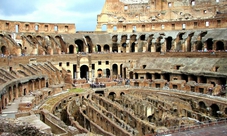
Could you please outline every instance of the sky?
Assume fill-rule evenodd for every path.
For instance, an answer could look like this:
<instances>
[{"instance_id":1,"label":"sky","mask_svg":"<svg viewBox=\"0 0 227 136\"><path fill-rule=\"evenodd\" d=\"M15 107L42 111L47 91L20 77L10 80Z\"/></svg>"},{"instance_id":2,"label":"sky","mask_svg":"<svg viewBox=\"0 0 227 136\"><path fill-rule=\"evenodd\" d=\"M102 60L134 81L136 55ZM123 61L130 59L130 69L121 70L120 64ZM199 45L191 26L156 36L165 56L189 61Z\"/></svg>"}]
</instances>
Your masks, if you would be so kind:
<instances>
[{"instance_id":1,"label":"sky","mask_svg":"<svg viewBox=\"0 0 227 136\"><path fill-rule=\"evenodd\" d=\"M94 31L96 27L97 21L97 15L101 13L102 9L103 5L104 7L105 0L0 0L0 20L20 21L33 22L56 23L75 23L76 27L76 31Z\"/></svg>"}]
</instances>

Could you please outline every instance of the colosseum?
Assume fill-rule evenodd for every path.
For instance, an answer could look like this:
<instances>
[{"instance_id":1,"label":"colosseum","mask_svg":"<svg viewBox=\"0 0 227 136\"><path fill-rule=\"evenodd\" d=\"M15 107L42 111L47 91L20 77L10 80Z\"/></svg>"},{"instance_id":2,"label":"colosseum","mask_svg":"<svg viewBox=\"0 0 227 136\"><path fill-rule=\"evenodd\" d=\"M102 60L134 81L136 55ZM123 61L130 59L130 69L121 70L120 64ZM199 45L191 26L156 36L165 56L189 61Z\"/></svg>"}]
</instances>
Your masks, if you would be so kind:
<instances>
[{"instance_id":1,"label":"colosseum","mask_svg":"<svg viewBox=\"0 0 227 136\"><path fill-rule=\"evenodd\" d=\"M86 135L121 136L144 136L183 135L189 133L193 135L204 135L197 132L204 129L207 133L213 131L212 126L223 130L217 130L214 135L227 135L226 127L227 119L227 97L226 93L227 75L227 0L105 0L102 12L97 15L97 25L95 31L76 31L76 24L67 23L49 23L0 20L0 47L1 51L0 86L0 135L42 135L51 136L55 135L62 136Z\"/></svg>"}]
</instances>

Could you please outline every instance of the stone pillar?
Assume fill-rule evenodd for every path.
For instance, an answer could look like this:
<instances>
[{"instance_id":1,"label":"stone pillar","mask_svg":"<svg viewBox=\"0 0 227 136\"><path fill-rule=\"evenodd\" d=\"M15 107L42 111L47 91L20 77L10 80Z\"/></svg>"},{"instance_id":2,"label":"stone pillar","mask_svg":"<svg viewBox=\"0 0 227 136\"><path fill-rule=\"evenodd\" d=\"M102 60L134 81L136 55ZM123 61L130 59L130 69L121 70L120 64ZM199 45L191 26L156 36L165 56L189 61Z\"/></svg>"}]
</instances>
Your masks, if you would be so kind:
<instances>
[{"instance_id":1,"label":"stone pillar","mask_svg":"<svg viewBox=\"0 0 227 136\"><path fill-rule=\"evenodd\" d=\"M122 79L122 76L120 74L121 68L120 70L120 65L118 65L118 69L117 73L118 71L117 76L120 76Z\"/></svg>"},{"instance_id":2,"label":"stone pillar","mask_svg":"<svg viewBox=\"0 0 227 136\"><path fill-rule=\"evenodd\" d=\"M135 42L135 53L139 52L138 51L138 43Z\"/></svg>"},{"instance_id":3,"label":"stone pillar","mask_svg":"<svg viewBox=\"0 0 227 136\"><path fill-rule=\"evenodd\" d=\"M92 79L92 70L90 70L89 73L89 81L93 80Z\"/></svg>"},{"instance_id":4,"label":"stone pillar","mask_svg":"<svg viewBox=\"0 0 227 136\"><path fill-rule=\"evenodd\" d=\"M155 79L154 73L150 75L152 75L152 80L156 80Z\"/></svg>"},{"instance_id":5,"label":"stone pillar","mask_svg":"<svg viewBox=\"0 0 227 136\"><path fill-rule=\"evenodd\" d=\"M163 78L164 80L164 75L162 74L160 74L162 80Z\"/></svg>"},{"instance_id":6,"label":"stone pillar","mask_svg":"<svg viewBox=\"0 0 227 136\"><path fill-rule=\"evenodd\" d=\"M111 81L113 78L113 73L112 69L110 69L110 73Z\"/></svg>"},{"instance_id":7,"label":"stone pillar","mask_svg":"<svg viewBox=\"0 0 227 136\"><path fill-rule=\"evenodd\" d=\"M77 71L77 79L78 79L82 78L80 76L80 71Z\"/></svg>"}]
</instances>

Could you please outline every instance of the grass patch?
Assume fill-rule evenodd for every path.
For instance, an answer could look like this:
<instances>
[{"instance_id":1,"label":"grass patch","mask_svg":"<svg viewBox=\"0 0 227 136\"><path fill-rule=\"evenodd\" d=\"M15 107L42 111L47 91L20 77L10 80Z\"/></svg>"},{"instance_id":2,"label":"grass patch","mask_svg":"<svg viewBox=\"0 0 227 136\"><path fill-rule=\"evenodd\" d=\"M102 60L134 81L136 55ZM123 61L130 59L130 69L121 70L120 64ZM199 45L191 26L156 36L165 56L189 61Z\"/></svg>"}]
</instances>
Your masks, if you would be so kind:
<instances>
[{"instance_id":1,"label":"grass patch","mask_svg":"<svg viewBox=\"0 0 227 136\"><path fill-rule=\"evenodd\" d=\"M74 93L84 92L85 90L81 88L72 88L74 89L70 89L69 92L76 92Z\"/></svg>"}]
</instances>

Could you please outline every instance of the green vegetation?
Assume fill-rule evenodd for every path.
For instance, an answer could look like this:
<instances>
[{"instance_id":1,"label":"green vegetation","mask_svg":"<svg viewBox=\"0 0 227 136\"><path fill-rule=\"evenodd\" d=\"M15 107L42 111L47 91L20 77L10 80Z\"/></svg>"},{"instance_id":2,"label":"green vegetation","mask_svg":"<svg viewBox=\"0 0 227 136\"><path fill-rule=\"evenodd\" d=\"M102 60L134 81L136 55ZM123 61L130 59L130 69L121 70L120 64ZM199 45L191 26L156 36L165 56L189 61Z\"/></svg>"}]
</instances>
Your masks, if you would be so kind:
<instances>
[{"instance_id":1,"label":"green vegetation","mask_svg":"<svg viewBox=\"0 0 227 136\"><path fill-rule=\"evenodd\" d=\"M81 88L72 88L74 89L70 89L69 92L73 92L78 93L86 91L85 90Z\"/></svg>"}]
</instances>

